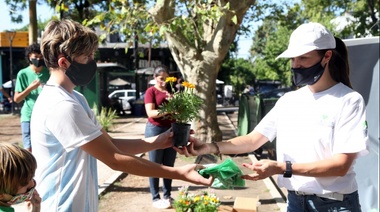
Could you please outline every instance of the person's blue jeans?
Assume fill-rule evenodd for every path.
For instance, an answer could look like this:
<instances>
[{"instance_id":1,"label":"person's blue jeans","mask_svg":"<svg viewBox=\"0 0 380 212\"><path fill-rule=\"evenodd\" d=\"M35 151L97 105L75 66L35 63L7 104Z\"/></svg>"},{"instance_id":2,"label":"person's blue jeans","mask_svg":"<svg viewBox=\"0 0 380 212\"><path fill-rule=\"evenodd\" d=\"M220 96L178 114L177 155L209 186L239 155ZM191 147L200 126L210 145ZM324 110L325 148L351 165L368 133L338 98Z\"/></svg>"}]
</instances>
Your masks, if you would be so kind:
<instances>
[{"instance_id":1,"label":"person's blue jeans","mask_svg":"<svg viewBox=\"0 0 380 212\"><path fill-rule=\"evenodd\" d=\"M153 162L167 166L173 167L176 157L177 152L172 148L170 146L170 148L155 150L149 152L149 160ZM149 122L148 122L145 129L145 138L150 137L158 135L168 130L171 127L162 127L154 125ZM159 190L159 178L154 178L150 177L149 180L150 187L150 191L152 195L152 200L154 201L160 199ZM172 179L163 179L163 188L162 186L163 193L163 197L168 200L171 196L172 184Z\"/></svg>"},{"instance_id":2,"label":"person's blue jeans","mask_svg":"<svg viewBox=\"0 0 380 212\"><path fill-rule=\"evenodd\" d=\"M25 121L21 122L21 128L23 144L23 148L26 149L31 150L32 147L31 146L30 128L30 122L28 121Z\"/></svg>"},{"instance_id":3,"label":"person's blue jeans","mask_svg":"<svg viewBox=\"0 0 380 212\"><path fill-rule=\"evenodd\" d=\"M350 194L345 194L343 201L329 199L321 197L314 195L298 195L293 191L288 191L287 212L361 212L361 207L359 201L359 196L357 191Z\"/></svg>"}]
</instances>

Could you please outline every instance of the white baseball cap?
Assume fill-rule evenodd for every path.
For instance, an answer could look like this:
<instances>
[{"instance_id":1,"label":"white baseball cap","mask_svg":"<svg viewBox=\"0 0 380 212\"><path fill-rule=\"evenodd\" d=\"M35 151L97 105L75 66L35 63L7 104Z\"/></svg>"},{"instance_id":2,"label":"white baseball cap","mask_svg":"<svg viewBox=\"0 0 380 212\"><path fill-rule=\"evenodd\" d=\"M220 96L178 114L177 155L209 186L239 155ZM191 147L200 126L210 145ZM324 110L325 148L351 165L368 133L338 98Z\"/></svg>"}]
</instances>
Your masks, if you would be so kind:
<instances>
[{"instance_id":1,"label":"white baseball cap","mask_svg":"<svg viewBox=\"0 0 380 212\"><path fill-rule=\"evenodd\" d=\"M309 22L311 23L306 23L301 25L295 30L293 32L290 37L288 48L283 53L279 55L276 59L281 58L291 58L299 56L314 50L335 49L336 45L335 39L332 33L321 24L317 23Z\"/></svg>"}]
</instances>

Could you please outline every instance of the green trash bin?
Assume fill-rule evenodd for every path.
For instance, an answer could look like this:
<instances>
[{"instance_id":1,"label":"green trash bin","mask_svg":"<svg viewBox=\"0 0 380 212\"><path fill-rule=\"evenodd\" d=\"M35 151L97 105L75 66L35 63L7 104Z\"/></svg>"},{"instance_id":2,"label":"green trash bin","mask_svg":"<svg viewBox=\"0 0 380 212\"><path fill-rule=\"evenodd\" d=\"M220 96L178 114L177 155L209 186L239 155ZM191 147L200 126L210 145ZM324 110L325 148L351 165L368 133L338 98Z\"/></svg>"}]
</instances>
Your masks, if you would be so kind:
<instances>
[{"instance_id":1,"label":"green trash bin","mask_svg":"<svg viewBox=\"0 0 380 212\"><path fill-rule=\"evenodd\" d=\"M140 117L142 116L146 116L145 105L143 100L136 100L131 102L131 111L132 115Z\"/></svg>"},{"instance_id":2,"label":"green trash bin","mask_svg":"<svg viewBox=\"0 0 380 212\"><path fill-rule=\"evenodd\" d=\"M243 94L240 99L239 105L238 116L238 135L240 136L245 135L251 132L257 125L261 120L274 106L278 99L279 98L267 98L263 99L260 95L251 95ZM260 148L254 151L257 157L261 157L263 150L263 148L268 150L268 157L271 159L276 159L276 155L275 151L276 147L276 140L265 144Z\"/></svg>"},{"instance_id":3,"label":"green trash bin","mask_svg":"<svg viewBox=\"0 0 380 212\"><path fill-rule=\"evenodd\" d=\"M251 132L261 119L261 100L259 96L255 95L252 95L242 94L239 102L238 119L238 136L245 135Z\"/></svg>"}]
</instances>

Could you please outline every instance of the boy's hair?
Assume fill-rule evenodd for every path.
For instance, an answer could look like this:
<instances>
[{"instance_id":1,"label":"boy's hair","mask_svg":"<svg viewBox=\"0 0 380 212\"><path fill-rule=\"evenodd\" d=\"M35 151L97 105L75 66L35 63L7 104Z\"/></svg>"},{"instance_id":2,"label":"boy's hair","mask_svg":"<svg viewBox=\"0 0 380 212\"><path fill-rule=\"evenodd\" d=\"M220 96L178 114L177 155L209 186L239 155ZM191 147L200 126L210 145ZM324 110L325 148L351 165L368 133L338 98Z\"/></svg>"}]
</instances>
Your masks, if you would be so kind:
<instances>
[{"instance_id":1,"label":"boy's hair","mask_svg":"<svg viewBox=\"0 0 380 212\"><path fill-rule=\"evenodd\" d=\"M97 49L98 45L98 38L94 31L89 28L82 25L77 22L70 20L64 20L60 21L56 20L51 20L46 26L43 34L41 40L41 51L43 56L45 60L45 63L48 68L58 68L58 57L61 53L73 59L81 55L91 55Z\"/></svg>"},{"instance_id":2,"label":"boy's hair","mask_svg":"<svg viewBox=\"0 0 380 212\"><path fill-rule=\"evenodd\" d=\"M32 154L28 151L15 145L2 142L4 143L0 143L0 194L6 194L15 195L20 187L27 186L29 182L33 179L37 165L36 160Z\"/></svg>"},{"instance_id":3,"label":"boy's hair","mask_svg":"<svg viewBox=\"0 0 380 212\"><path fill-rule=\"evenodd\" d=\"M41 52L40 45L36 43L34 43L25 48L25 56L28 61L29 61L29 58L30 54L34 53L37 54L41 54Z\"/></svg>"}]
</instances>

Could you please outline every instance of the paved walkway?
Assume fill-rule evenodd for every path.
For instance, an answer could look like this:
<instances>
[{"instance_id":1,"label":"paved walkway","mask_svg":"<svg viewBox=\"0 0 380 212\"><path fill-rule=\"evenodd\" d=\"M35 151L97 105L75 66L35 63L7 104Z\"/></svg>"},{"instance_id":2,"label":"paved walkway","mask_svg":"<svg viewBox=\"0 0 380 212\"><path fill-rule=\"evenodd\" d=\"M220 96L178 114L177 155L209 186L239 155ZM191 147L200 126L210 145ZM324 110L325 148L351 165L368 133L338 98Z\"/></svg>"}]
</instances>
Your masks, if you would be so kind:
<instances>
[{"instance_id":1,"label":"paved walkway","mask_svg":"<svg viewBox=\"0 0 380 212\"><path fill-rule=\"evenodd\" d=\"M111 136L114 137L140 138L144 136L145 125L147 120L145 117L129 117L118 120L117 128L112 129ZM102 162L98 161L98 167L99 189L99 195L105 192L107 188L117 180L121 176L122 172L112 170ZM218 118L219 126L223 133L223 139L225 140L236 136L237 116L237 112L231 114L219 113ZM286 204L283 199L283 198L276 187L272 178L267 179L262 181L265 185L273 198L271 201L275 201L280 211L286 211ZM16 207L15 206L16 212L21 212L25 211L23 205L20 205ZM257 160L252 154L248 157L253 161Z\"/></svg>"},{"instance_id":2,"label":"paved walkway","mask_svg":"<svg viewBox=\"0 0 380 212\"><path fill-rule=\"evenodd\" d=\"M239 190L239 189L227 191L218 191L220 196L224 197L229 196L233 197L240 196L249 195L249 189L254 190L259 187L264 187L266 192L270 193L269 198L264 198L260 200L262 204L277 204L276 211L286 211L286 204L283 198L279 192L272 178L269 178L265 180L254 182L255 184L251 184L252 182L247 182L247 186L248 190ZM146 118L132 118L129 123L120 126L116 129L114 129L115 133L109 133L115 137L125 137L123 136L131 137L135 136L138 137L142 137L145 128ZM235 137L237 132L237 112L227 114L223 113L219 113L217 118L218 118L219 127L223 133L223 139L226 140ZM100 185L99 194L106 192L106 188L119 177L122 173L113 171L103 164L99 162L98 167ZM149 200L149 193L144 195L139 192L129 198L129 204L139 205L134 208L143 211L147 210L150 211L156 211L150 204L146 204L146 201ZM134 176L128 176L126 180L134 181L136 180L145 182L147 180L143 178ZM186 184L185 182L174 180L173 183L173 187ZM149 186L144 184L144 186L140 186L138 188L129 188L132 194L134 189L138 190ZM229 205L233 204L233 199L229 200L224 199L223 201ZM256 157L253 155L249 155L250 161L257 161ZM115 173L108 179L105 177L111 172ZM173 191L171 195L175 196L176 191ZM122 205L119 211L124 211ZM156 210L158 211L170 211L172 210ZM263 193L261 196L264 197Z\"/></svg>"}]
</instances>

